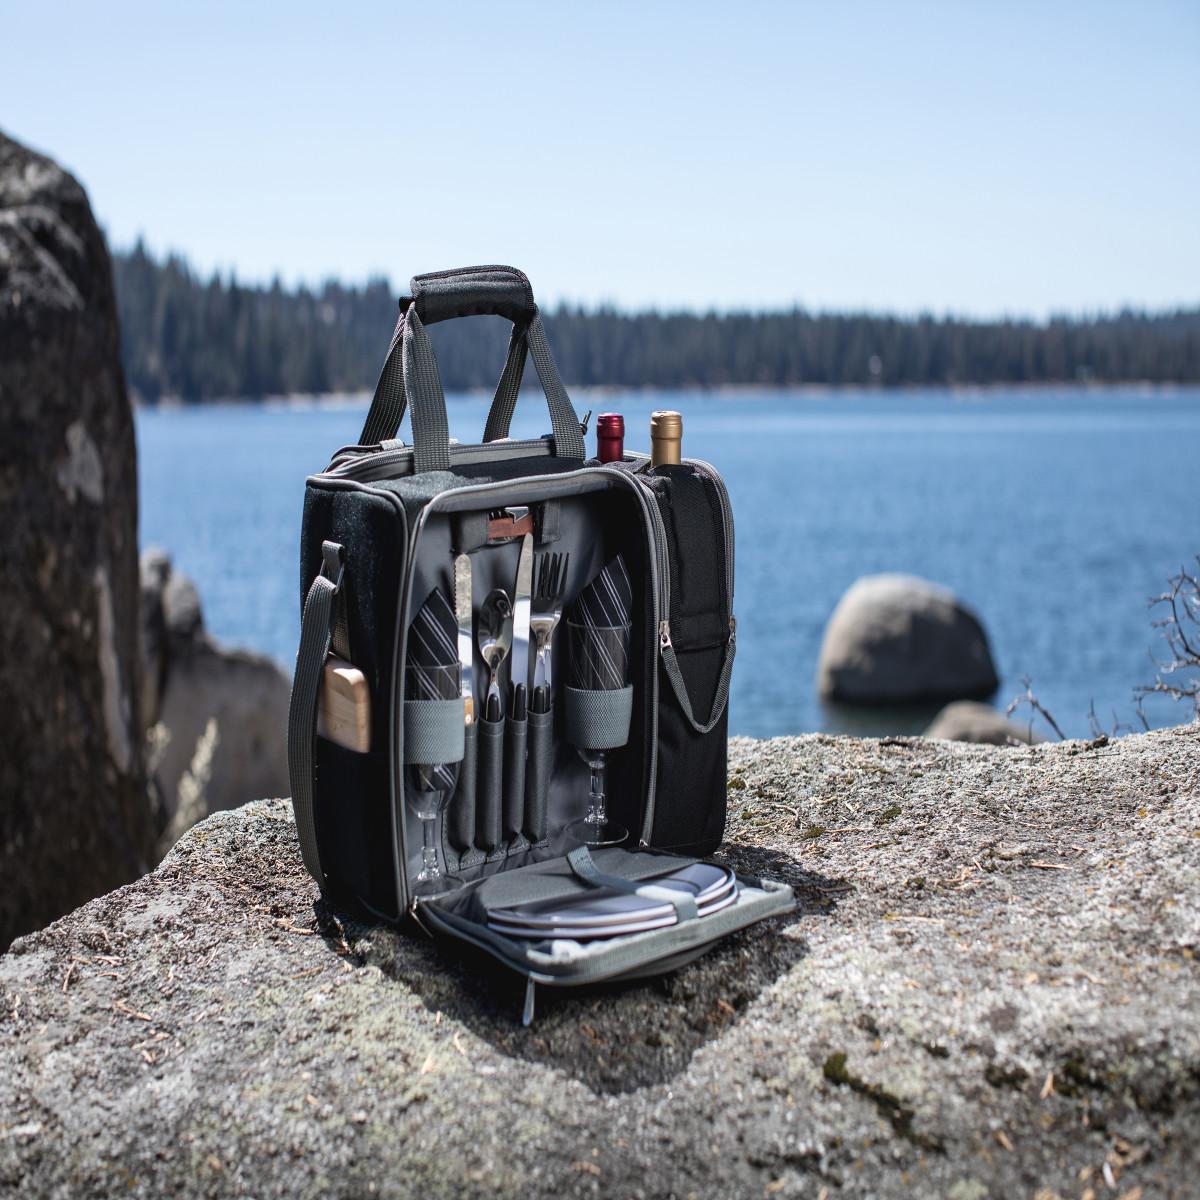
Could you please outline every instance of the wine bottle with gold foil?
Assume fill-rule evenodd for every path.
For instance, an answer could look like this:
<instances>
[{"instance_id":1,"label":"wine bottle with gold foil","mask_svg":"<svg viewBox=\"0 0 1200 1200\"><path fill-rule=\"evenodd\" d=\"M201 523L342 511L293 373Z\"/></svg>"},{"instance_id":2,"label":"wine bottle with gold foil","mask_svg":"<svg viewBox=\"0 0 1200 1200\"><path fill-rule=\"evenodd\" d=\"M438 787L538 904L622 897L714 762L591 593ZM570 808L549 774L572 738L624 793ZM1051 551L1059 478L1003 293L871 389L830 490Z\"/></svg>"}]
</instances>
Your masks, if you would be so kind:
<instances>
[{"instance_id":1,"label":"wine bottle with gold foil","mask_svg":"<svg viewBox=\"0 0 1200 1200\"><path fill-rule=\"evenodd\" d=\"M682 417L679 412L671 410L657 410L651 414L650 423L651 447L651 468L663 465L678 465L681 461L681 442L683 427Z\"/></svg>"}]
</instances>

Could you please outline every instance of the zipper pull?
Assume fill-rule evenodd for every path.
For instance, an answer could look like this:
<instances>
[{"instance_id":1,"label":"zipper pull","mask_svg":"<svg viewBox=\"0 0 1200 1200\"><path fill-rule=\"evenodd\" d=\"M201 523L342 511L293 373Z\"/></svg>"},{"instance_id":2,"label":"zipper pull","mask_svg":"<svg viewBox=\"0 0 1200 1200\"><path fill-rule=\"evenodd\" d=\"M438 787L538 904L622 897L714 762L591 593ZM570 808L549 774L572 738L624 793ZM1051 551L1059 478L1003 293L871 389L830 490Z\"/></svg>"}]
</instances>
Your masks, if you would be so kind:
<instances>
[{"instance_id":1,"label":"zipper pull","mask_svg":"<svg viewBox=\"0 0 1200 1200\"><path fill-rule=\"evenodd\" d=\"M736 617L731 615L729 622L730 638L730 643L735 643L737 634L737 621Z\"/></svg>"},{"instance_id":2,"label":"zipper pull","mask_svg":"<svg viewBox=\"0 0 1200 1200\"><path fill-rule=\"evenodd\" d=\"M589 409L582 418L579 423L581 434L586 438L589 424L592 414L592 410Z\"/></svg>"},{"instance_id":3,"label":"zipper pull","mask_svg":"<svg viewBox=\"0 0 1200 1200\"><path fill-rule=\"evenodd\" d=\"M664 651L669 649L673 649L671 638L669 620L663 620L660 624L659 638L660 644L660 649Z\"/></svg>"}]
</instances>

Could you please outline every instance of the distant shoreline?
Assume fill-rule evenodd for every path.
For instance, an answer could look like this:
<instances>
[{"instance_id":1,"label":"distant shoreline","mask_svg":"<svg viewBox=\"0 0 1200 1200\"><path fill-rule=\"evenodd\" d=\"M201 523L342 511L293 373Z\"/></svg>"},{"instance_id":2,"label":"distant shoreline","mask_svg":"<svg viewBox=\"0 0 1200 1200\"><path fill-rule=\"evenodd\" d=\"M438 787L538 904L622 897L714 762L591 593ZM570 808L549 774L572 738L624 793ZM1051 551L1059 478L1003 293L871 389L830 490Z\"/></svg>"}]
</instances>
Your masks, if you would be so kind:
<instances>
[{"instance_id":1,"label":"distant shoreline","mask_svg":"<svg viewBox=\"0 0 1200 1200\"><path fill-rule=\"evenodd\" d=\"M1098 393L1135 392L1148 395L1194 391L1200 393L1200 383L1131 380L1123 381L932 384L763 384L759 383L704 385L699 384L676 387L601 385L566 385L572 397L602 397L606 395L673 395L696 393L736 399L740 396L787 395L818 398L845 395L901 395L927 393L955 395L996 394L1041 394L1065 391ZM297 410L311 409L330 410L367 408L373 394L369 391L354 392L302 393L256 397L234 396L197 398L163 397L153 402L134 396L136 408L147 410L169 410L221 406L243 406ZM493 393L487 388L448 389L447 396L488 397ZM536 383L521 390L536 394L538 390Z\"/></svg>"}]
</instances>

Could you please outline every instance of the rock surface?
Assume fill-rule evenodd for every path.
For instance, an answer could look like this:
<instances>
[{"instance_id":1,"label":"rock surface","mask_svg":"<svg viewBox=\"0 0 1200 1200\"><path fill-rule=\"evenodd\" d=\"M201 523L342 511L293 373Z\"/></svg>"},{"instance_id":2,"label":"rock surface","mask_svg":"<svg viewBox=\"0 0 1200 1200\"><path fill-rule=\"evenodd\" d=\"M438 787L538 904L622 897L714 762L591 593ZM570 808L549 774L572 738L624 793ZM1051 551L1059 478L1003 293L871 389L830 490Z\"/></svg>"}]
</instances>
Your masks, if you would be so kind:
<instances>
[{"instance_id":1,"label":"rock surface","mask_svg":"<svg viewBox=\"0 0 1200 1200\"><path fill-rule=\"evenodd\" d=\"M948 590L915 576L884 574L859 578L839 601L826 628L818 660L817 679L819 693L825 699L848 704L902 704L987 697L999 686L985 631L977 617Z\"/></svg>"},{"instance_id":2,"label":"rock surface","mask_svg":"<svg viewBox=\"0 0 1200 1200\"><path fill-rule=\"evenodd\" d=\"M1004 746L1016 743L1028 744L1042 740L1027 725L1023 726L1011 720L988 705L973 701L955 701L943 708L922 735L928 738Z\"/></svg>"},{"instance_id":3,"label":"rock surface","mask_svg":"<svg viewBox=\"0 0 1200 1200\"><path fill-rule=\"evenodd\" d=\"M206 632L198 590L187 576L172 569L169 557L159 549L147 549L141 559L141 608L143 627L143 717L149 736L149 766L160 800L164 830L159 843L164 854L186 829L210 813L239 805L257 797L288 791L286 731L291 680L266 656L222 646Z\"/></svg>"},{"instance_id":4,"label":"rock surface","mask_svg":"<svg viewBox=\"0 0 1200 1200\"><path fill-rule=\"evenodd\" d=\"M479 963L387 929L365 930L326 911L301 866L288 802L268 801L216 816L191 831L153 874L18 942L0 965L0 1186L40 1195L377 1196L427 1195L814 1196L951 1197L1186 1195L1200 1169L1200 977L1200 724L1142 736L1009 749L912 739L869 741L821 736L732 743L728 862L794 884L798 913L739 935L670 978L574 995L540 992L536 1024L519 1027L520 989Z\"/></svg>"},{"instance_id":5,"label":"rock surface","mask_svg":"<svg viewBox=\"0 0 1200 1200\"><path fill-rule=\"evenodd\" d=\"M82 187L56 164L0 134L0 524L4 530L0 575L0 833L0 949L17 933L37 927L84 901L138 875L152 861L154 832L142 765L136 620L138 598L136 461L132 416L120 362L118 330L109 256Z\"/></svg>"}]
</instances>

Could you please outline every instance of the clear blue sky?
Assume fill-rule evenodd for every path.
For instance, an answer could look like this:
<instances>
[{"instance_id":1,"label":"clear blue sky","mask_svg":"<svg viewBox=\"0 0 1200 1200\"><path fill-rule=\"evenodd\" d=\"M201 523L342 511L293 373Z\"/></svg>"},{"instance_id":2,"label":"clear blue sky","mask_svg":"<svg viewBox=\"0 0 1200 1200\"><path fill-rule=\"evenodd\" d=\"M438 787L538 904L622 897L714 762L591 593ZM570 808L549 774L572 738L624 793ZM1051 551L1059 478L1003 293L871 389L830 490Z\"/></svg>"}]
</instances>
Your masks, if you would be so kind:
<instances>
[{"instance_id":1,"label":"clear blue sky","mask_svg":"<svg viewBox=\"0 0 1200 1200\"><path fill-rule=\"evenodd\" d=\"M805 306L994 314L1200 303L1200 3L622 3L264 3L111 3L7 4L2 23L6 47L0 81L0 128L57 156L83 179L113 242L184 250L200 268L234 267L243 279L390 276L473 262L511 262L528 270L542 298L694 307Z\"/></svg>"}]
</instances>

